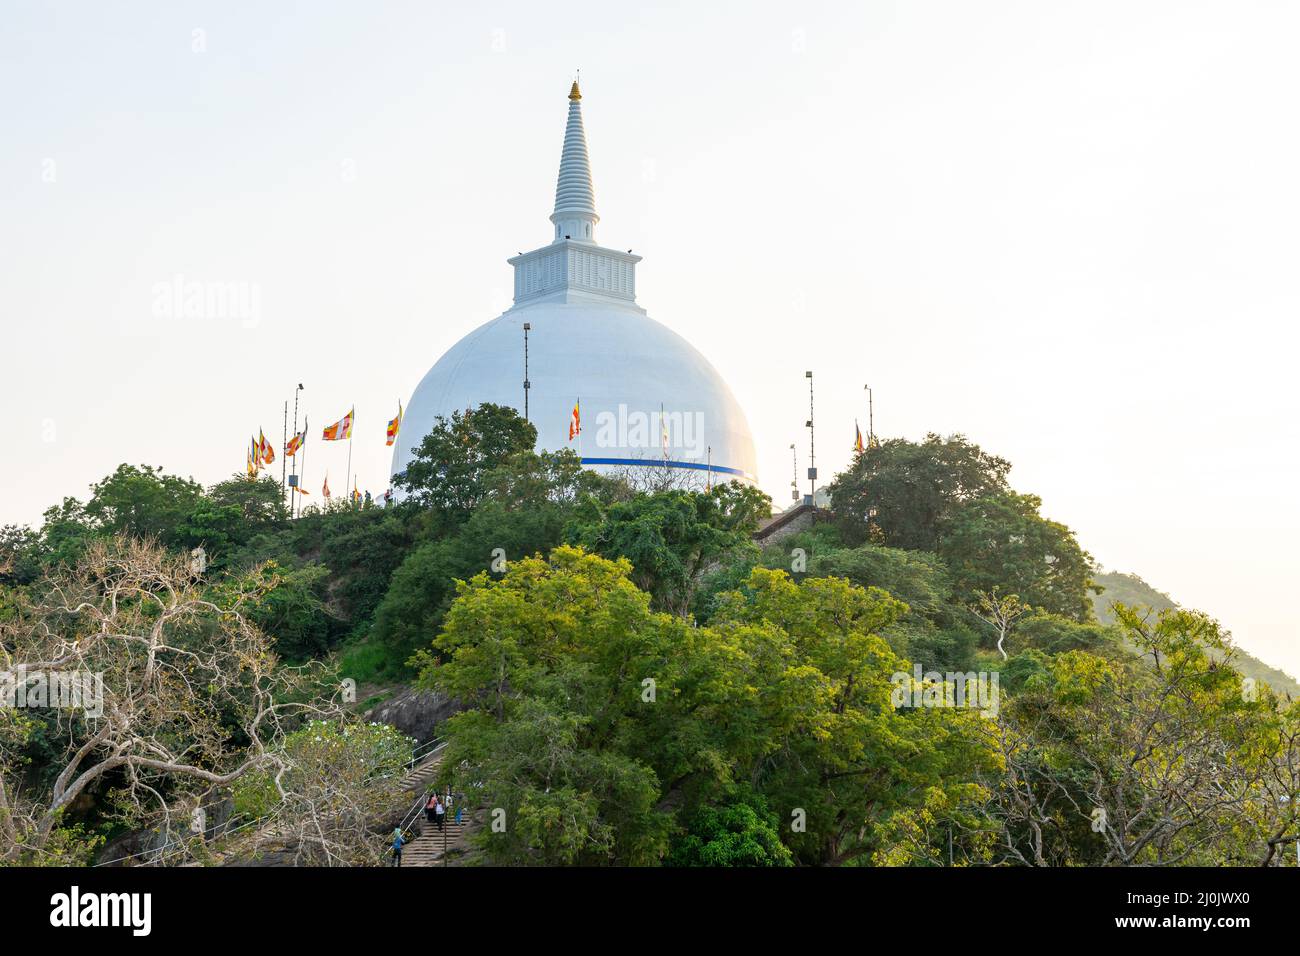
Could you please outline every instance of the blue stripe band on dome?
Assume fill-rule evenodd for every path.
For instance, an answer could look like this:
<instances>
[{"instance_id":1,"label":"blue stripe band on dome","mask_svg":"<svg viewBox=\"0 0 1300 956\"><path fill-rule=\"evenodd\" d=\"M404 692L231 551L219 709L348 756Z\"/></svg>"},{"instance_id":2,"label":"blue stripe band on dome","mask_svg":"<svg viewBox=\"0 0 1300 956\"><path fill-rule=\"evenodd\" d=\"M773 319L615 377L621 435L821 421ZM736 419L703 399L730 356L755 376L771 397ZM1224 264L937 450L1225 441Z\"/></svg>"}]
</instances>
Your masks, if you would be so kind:
<instances>
[{"instance_id":1,"label":"blue stripe band on dome","mask_svg":"<svg viewBox=\"0 0 1300 956\"><path fill-rule=\"evenodd\" d=\"M738 476L750 481L755 481L755 477L739 469L716 465L703 464L696 462L689 462L666 459L636 459L580 457L581 464L602 465L659 466L664 466L694 470L718 472Z\"/></svg>"}]
</instances>

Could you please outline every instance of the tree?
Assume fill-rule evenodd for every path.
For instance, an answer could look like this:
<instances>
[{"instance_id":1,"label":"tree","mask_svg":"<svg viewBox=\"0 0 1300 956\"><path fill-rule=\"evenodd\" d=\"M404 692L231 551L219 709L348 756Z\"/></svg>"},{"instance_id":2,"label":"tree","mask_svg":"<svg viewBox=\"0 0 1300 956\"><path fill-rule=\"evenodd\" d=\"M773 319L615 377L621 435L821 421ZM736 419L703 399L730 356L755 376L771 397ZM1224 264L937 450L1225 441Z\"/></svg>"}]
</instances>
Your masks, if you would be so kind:
<instances>
[{"instance_id":1,"label":"tree","mask_svg":"<svg viewBox=\"0 0 1300 956\"><path fill-rule=\"evenodd\" d=\"M728 829L751 830L735 807L737 786L749 787L771 806L778 821L802 821L780 831L783 843L804 863L839 863L890 854L904 829L913 845L922 820L958 818L983 794L972 776L994 764L978 714L957 710L895 711L890 699L894 674L907 668L877 633L904 612L904 606L879 590L855 588L841 579L809 579L797 584L781 572L755 568L744 590L722 595L711 626L701 627L651 608L648 596L633 585L630 561L611 561L563 545L544 558L514 562L499 580L482 573L461 586L431 651L420 654L421 683L463 701L469 709L448 721L449 745L442 764L446 781L467 789L477 783L486 807L502 810L505 827L480 836L490 860L507 862L648 863L665 858L674 821L710 820ZM716 852L746 854L747 839L720 836Z\"/></svg>"},{"instance_id":2,"label":"tree","mask_svg":"<svg viewBox=\"0 0 1300 956\"><path fill-rule=\"evenodd\" d=\"M845 472L838 474L829 487L833 512L847 544L856 545L869 541L872 528L879 530L884 545L911 550L937 551L957 508L965 502L1009 490L1005 479L1011 465L1005 460L988 454L959 434L944 439L932 433L920 444L894 438L862 452Z\"/></svg>"},{"instance_id":3,"label":"tree","mask_svg":"<svg viewBox=\"0 0 1300 956\"><path fill-rule=\"evenodd\" d=\"M950 569L956 592L966 600L979 601L979 595L997 588L1006 593L1017 593L1025 603L1081 622L1092 619L1090 599L1092 560L1066 526L1039 516L1040 500L1034 495L1007 494L982 497L955 508L937 551Z\"/></svg>"},{"instance_id":4,"label":"tree","mask_svg":"<svg viewBox=\"0 0 1300 956\"><path fill-rule=\"evenodd\" d=\"M177 531L175 544L186 546L202 546L208 554L210 567L218 569L239 558L244 549L258 536L273 533L283 528L288 517L279 483L268 475L253 481L242 475L213 485L204 496L197 499Z\"/></svg>"},{"instance_id":5,"label":"tree","mask_svg":"<svg viewBox=\"0 0 1300 956\"><path fill-rule=\"evenodd\" d=\"M697 810L684 835L677 840L666 863L673 866L696 867L786 867L793 865L793 856L780 840L778 818L768 808L762 797L752 792L741 792L725 804L703 806Z\"/></svg>"},{"instance_id":6,"label":"tree","mask_svg":"<svg viewBox=\"0 0 1300 956\"><path fill-rule=\"evenodd\" d=\"M638 495L615 503L571 528L567 540L609 558L624 557L632 562L635 584L652 595L654 606L679 616L689 613L705 572L723 561L757 555L751 539L761 517L770 513L770 499L756 488L728 482L708 491L672 491Z\"/></svg>"},{"instance_id":7,"label":"tree","mask_svg":"<svg viewBox=\"0 0 1300 956\"><path fill-rule=\"evenodd\" d=\"M111 790L114 812L129 823L161 818L168 827L183 819L214 789L226 787L252 769L284 766L277 750L290 721L301 715L333 713L333 704L320 698L319 670L277 667L269 640L248 618L257 590L235 590L221 603L207 598L194 583L185 559L171 556L154 545L118 538L91 542L78 566L32 585L32 595L23 595L13 619L0 622L0 670L30 677L27 703L48 715L58 730L57 774L47 788L33 792L20 786L24 743L33 723L30 709L0 709L5 724L0 739L0 861L39 861L67 842L66 814L80 796Z\"/></svg>"},{"instance_id":8,"label":"tree","mask_svg":"<svg viewBox=\"0 0 1300 956\"><path fill-rule=\"evenodd\" d=\"M747 589L722 602L711 626L720 632L748 628L745 641L764 662L776 655L775 671L748 675L745 682L763 688L764 706L773 709L762 722L769 736L759 763L747 768L782 820L802 819L805 827L784 837L800 862L833 865L857 861L895 862L916 857L937 842L937 828L949 819L968 820L970 807L987 797L974 775L997 766L985 718L972 709L945 707L893 708L894 676L909 671L908 662L894 654L879 634L905 612L907 607L877 588L857 588L838 578L808 578L796 585L783 571L755 569ZM755 629L776 629L777 648L757 646ZM765 733L747 726L752 735Z\"/></svg>"},{"instance_id":9,"label":"tree","mask_svg":"<svg viewBox=\"0 0 1300 956\"><path fill-rule=\"evenodd\" d=\"M387 725L314 720L286 737L281 753L283 766L274 773L262 769L246 775L234 787L236 809L246 817L270 822L254 830L250 838L238 840L236 847L241 856L252 856L272 846L287 846L297 866L372 866L380 864L388 846L383 839L367 838L367 831L410 798L400 782L414 742Z\"/></svg>"},{"instance_id":10,"label":"tree","mask_svg":"<svg viewBox=\"0 0 1300 956\"><path fill-rule=\"evenodd\" d=\"M455 592L455 582L517 559L548 551L562 540L566 527L585 501L598 510L599 499L615 492L609 481L582 468L575 454L567 451L556 453L517 452L507 462L480 476L481 500L464 523L418 544L402 561L375 612L371 640L385 649L391 675L401 674L406 661L417 648L426 646L438 627Z\"/></svg>"},{"instance_id":11,"label":"tree","mask_svg":"<svg viewBox=\"0 0 1300 956\"><path fill-rule=\"evenodd\" d=\"M439 511L452 523L464 520L486 493L484 478L491 471L503 465L515 454L532 451L537 437L536 429L510 407L484 403L462 413L456 410L449 419L439 415L433 429L423 437L406 469L394 477L394 483L407 490L419 505Z\"/></svg>"},{"instance_id":12,"label":"tree","mask_svg":"<svg viewBox=\"0 0 1300 956\"><path fill-rule=\"evenodd\" d=\"M39 576L41 568L41 542L39 534L24 526L12 525L0 526L0 584L19 585L29 584Z\"/></svg>"},{"instance_id":13,"label":"tree","mask_svg":"<svg viewBox=\"0 0 1300 956\"><path fill-rule=\"evenodd\" d=\"M182 529L187 518L204 494L202 486L192 480L165 474L160 467L121 464L113 474L92 486L92 495L85 507L85 514L105 536L122 535L155 539L168 546L184 544Z\"/></svg>"},{"instance_id":14,"label":"tree","mask_svg":"<svg viewBox=\"0 0 1300 956\"><path fill-rule=\"evenodd\" d=\"M1126 638L1144 656L1139 660L1105 659L1077 650L1051 658L1045 678L1028 683L1003 711L1000 744L1007 776L994 790L996 812L1003 821L1003 852L1007 860L1033 865L1242 865L1274 862L1277 846L1298 836L1296 799L1300 794L1299 714L1295 704L1283 702L1264 686L1252 687L1231 667L1231 648L1211 619L1186 611L1166 611L1152 617L1121 606L1115 609ZM1210 649L1227 656L1215 661Z\"/></svg>"},{"instance_id":15,"label":"tree","mask_svg":"<svg viewBox=\"0 0 1300 956\"><path fill-rule=\"evenodd\" d=\"M420 653L421 683L462 701L470 708L447 721L450 742L442 763L443 783L468 790L478 786L486 806L504 814L505 829L486 828L479 837L493 862L525 864L643 864L657 861L666 850L671 817L657 805L661 792L655 772L639 755L638 717L652 717L642 698L642 676L665 673L668 633L682 628L679 622L649 610L647 596L631 585L627 561L611 562L562 545L548 559L528 558L513 562L500 580L483 573L462 584L432 651Z\"/></svg>"},{"instance_id":16,"label":"tree","mask_svg":"<svg viewBox=\"0 0 1300 956\"><path fill-rule=\"evenodd\" d=\"M999 595L995 587L991 592L978 595L977 601L971 608L971 612L991 627L997 636L996 647L1004 661L1009 657L1003 645L1016 621L1030 609L1015 594Z\"/></svg>"}]
</instances>

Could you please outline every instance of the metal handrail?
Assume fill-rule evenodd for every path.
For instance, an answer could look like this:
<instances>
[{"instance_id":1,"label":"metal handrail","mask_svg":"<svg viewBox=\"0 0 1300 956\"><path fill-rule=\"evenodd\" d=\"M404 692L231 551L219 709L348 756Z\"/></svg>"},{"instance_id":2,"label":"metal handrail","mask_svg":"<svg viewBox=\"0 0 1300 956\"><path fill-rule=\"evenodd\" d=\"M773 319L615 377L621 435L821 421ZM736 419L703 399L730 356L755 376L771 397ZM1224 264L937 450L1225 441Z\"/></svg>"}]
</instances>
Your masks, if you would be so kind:
<instances>
[{"instance_id":1,"label":"metal handrail","mask_svg":"<svg viewBox=\"0 0 1300 956\"><path fill-rule=\"evenodd\" d=\"M166 842L159 847L92 864L92 868L107 866L133 859L150 856L155 857L152 862L156 864L176 855L182 850L168 850L174 847L184 848L189 841L177 839ZM412 758L402 765L404 770L417 766L434 753L446 745L447 741L445 737L436 737L414 749ZM279 813L279 807L263 816L251 819L235 827L222 832L219 836L227 836L274 817ZM423 805L424 796L421 796L412 812L404 816L401 826L404 831L415 819ZM216 824L202 831L200 835L206 838L209 833L215 834L224 824ZM380 779L386 779L392 775L384 774Z\"/></svg>"}]
</instances>

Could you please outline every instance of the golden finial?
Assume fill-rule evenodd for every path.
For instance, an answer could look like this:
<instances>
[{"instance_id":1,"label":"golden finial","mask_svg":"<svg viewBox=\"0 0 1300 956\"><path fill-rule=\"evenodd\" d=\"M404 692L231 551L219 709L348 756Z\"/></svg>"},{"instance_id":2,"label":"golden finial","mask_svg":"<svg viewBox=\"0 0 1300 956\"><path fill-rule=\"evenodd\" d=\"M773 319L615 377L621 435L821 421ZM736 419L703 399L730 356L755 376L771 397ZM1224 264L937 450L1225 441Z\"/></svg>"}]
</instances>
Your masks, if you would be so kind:
<instances>
[{"instance_id":1,"label":"golden finial","mask_svg":"<svg viewBox=\"0 0 1300 956\"><path fill-rule=\"evenodd\" d=\"M572 85L569 97L570 101L577 101L581 100L581 95L577 81L575 80Z\"/></svg>"}]
</instances>

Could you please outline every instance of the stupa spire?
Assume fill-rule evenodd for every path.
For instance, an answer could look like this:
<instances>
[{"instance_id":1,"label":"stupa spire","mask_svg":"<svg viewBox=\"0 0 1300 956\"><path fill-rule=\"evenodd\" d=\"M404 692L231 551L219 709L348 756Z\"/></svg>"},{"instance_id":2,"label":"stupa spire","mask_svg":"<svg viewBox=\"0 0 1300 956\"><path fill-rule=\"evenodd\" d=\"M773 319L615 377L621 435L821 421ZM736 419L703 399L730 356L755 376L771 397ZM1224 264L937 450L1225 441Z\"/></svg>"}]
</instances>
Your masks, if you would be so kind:
<instances>
[{"instance_id":1,"label":"stupa spire","mask_svg":"<svg viewBox=\"0 0 1300 956\"><path fill-rule=\"evenodd\" d=\"M600 221L595 209L589 159L580 105L581 97L578 82L574 80L569 95L569 109L557 184L555 207L550 219L555 227L555 242L567 239L595 243L595 225Z\"/></svg>"}]
</instances>

